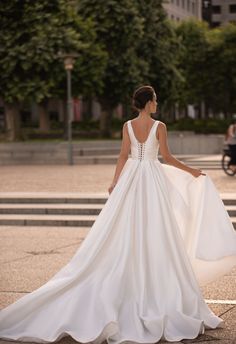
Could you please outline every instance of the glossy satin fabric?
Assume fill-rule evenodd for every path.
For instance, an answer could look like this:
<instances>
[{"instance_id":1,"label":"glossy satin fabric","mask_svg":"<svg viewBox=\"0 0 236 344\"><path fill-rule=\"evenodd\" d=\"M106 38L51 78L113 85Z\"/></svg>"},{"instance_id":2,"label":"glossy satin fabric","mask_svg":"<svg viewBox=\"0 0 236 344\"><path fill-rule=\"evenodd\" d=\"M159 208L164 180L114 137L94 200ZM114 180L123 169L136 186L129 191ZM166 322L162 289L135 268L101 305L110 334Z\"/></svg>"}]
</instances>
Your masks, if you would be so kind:
<instances>
[{"instance_id":1,"label":"glossy satin fabric","mask_svg":"<svg viewBox=\"0 0 236 344\"><path fill-rule=\"evenodd\" d=\"M205 303L199 285L203 285L230 271L236 263L236 235L229 217L214 185L208 175L195 178L190 174L174 167L161 164L157 158L159 144L156 138L156 131L159 121L155 122L145 143L141 145L136 139L129 120L128 127L131 143L131 156L126 162L115 187L85 239L69 262L45 284L0 311L0 338L36 342L48 342L57 341L68 334L79 342L89 342L98 344L106 339L109 344L116 344L127 341L137 343L154 343L161 339L176 341L186 338L195 338L207 328L215 328L221 325L223 320L215 315Z\"/></svg>"}]
</instances>

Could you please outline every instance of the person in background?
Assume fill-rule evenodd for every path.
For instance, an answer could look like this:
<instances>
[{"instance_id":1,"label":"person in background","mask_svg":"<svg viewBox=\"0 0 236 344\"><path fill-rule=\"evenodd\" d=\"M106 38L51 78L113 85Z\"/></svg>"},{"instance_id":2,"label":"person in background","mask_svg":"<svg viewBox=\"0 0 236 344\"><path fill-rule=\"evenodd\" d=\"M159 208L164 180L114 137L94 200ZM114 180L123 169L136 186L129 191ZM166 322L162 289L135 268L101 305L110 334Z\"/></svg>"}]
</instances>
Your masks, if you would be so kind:
<instances>
[{"instance_id":1,"label":"person in background","mask_svg":"<svg viewBox=\"0 0 236 344\"><path fill-rule=\"evenodd\" d=\"M227 130L226 139L226 143L228 144L230 151L231 159L229 164L229 168L233 171L235 172L236 170L236 115L233 116L233 121L229 126Z\"/></svg>"}]
</instances>

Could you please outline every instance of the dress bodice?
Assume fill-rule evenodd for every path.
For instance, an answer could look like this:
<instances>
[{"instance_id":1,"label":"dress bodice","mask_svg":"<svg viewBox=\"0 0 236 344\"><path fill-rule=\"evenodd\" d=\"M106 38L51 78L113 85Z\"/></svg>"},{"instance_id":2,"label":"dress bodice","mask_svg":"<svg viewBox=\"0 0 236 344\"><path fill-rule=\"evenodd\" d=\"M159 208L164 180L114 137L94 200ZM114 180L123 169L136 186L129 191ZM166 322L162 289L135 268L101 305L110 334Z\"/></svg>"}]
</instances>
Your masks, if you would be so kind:
<instances>
[{"instance_id":1,"label":"dress bodice","mask_svg":"<svg viewBox=\"0 0 236 344\"><path fill-rule=\"evenodd\" d=\"M131 120L127 120L128 131L131 143L131 158L134 159L141 160L139 161L146 160L153 160L157 159L158 155L159 146L159 142L156 136L156 130L159 123L160 122L156 120L153 124L150 130L147 138L145 142L142 143L138 141L135 135L131 124Z\"/></svg>"}]
</instances>

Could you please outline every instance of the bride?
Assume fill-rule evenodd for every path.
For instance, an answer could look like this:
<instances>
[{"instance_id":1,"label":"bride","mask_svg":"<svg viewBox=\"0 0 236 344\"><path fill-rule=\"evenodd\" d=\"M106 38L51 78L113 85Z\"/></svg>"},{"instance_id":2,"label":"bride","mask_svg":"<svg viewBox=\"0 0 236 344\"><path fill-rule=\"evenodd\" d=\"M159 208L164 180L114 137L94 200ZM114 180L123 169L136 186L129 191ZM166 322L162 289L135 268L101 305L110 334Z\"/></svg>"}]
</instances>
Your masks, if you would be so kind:
<instances>
[{"instance_id":1,"label":"bride","mask_svg":"<svg viewBox=\"0 0 236 344\"><path fill-rule=\"evenodd\" d=\"M134 137L147 137L149 132L152 125L155 121L150 118L151 113L156 113L157 107L157 97L155 91L150 87L145 87L145 86L138 89L134 94L133 100L134 104L134 107L140 112L136 119L132 121L135 129L138 135ZM174 166L190 173L195 177L202 175L206 175L201 170L192 168L187 166L172 156L169 150L167 142L167 129L165 123L159 121L157 132L156 136L159 141L161 154L166 163ZM117 182L117 181L121 171L126 161L127 161L130 150L131 141L130 140L126 121L123 127L123 137L121 149L114 178L113 181L108 190L110 194ZM140 139L139 141L145 141L144 139ZM147 98L150 101L146 102ZM146 90L146 93L143 91Z\"/></svg>"},{"instance_id":2,"label":"bride","mask_svg":"<svg viewBox=\"0 0 236 344\"><path fill-rule=\"evenodd\" d=\"M70 336L79 342L101 344L105 339L108 344L118 344L123 342L144 343L155 343L161 340L170 342L196 338L207 329L222 326L223 320L212 312L204 300L200 287L217 279L230 271L236 264L236 234L227 212L213 183L208 175L200 170L192 168L182 163L172 156L168 149L166 125L160 121L151 119L150 115L156 111L156 94L152 86L142 86L134 92L133 101L139 112L137 118L126 121L123 127L123 138L113 180L108 190L109 196L104 206L83 242L69 262L46 283L39 288L20 298L0 311L0 338L20 341L44 343L58 341L63 337ZM167 163L163 165L158 159L158 149Z\"/></svg>"}]
</instances>

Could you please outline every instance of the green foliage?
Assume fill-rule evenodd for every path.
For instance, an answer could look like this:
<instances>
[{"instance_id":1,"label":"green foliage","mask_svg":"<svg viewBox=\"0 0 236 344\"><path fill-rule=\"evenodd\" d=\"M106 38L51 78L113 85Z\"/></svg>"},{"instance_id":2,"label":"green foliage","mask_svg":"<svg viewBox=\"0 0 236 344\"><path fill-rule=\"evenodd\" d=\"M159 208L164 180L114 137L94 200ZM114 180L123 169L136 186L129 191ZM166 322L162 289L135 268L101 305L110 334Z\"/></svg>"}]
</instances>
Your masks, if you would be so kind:
<instances>
[{"instance_id":1,"label":"green foliage","mask_svg":"<svg viewBox=\"0 0 236 344\"><path fill-rule=\"evenodd\" d=\"M229 117L229 115L236 112L236 100L235 96L236 92L236 26L232 24L227 25L207 32L207 36L209 47L207 55L207 68L208 84L206 85L207 95L207 101L212 109L216 112L222 111L224 113Z\"/></svg>"},{"instance_id":2,"label":"green foliage","mask_svg":"<svg viewBox=\"0 0 236 344\"><path fill-rule=\"evenodd\" d=\"M82 88L91 89L91 84L97 86L101 86L100 77L104 67L105 54L101 50L94 42L95 36L93 29L93 23L89 20L83 20L77 14L76 10L70 3L65 0L48 1L46 0L36 1L24 0L20 1L16 0L10 0L1 4L0 13L1 18L0 27L0 69L1 75L0 92L4 100L8 102L32 100L39 102L46 98L57 95L63 96L65 91L65 73L62 60L61 62L58 58L59 51L66 53L73 51L79 54L76 69L77 76L84 75L85 69L88 70L90 79L82 83L81 80L77 92L82 92ZM91 55L91 47L94 47ZM91 61L95 62L94 66Z\"/></svg>"},{"instance_id":3,"label":"green foliage","mask_svg":"<svg viewBox=\"0 0 236 344\"><path fill-rule=\"evenodd\" d=\"M181 23L176 29L176 31L182 46L179 63L179 69L183 77L183 81L179 89L179 105L196 104L203 101L207 109L211 109L214 112L224 112L227 118L236 111L236 100L235 96L236 92L236 25L230 24L214 29L209 29L206 23L193 20L189 20Z\"/></svg>"},{"instance_id":4,"label":"green foliage","mask_svg":"<svg viewBox=\"0 0 236 344\"><path fill-rule=\"evenodd\" d=\"M78 2L79 10L79 14L86 18L91 18L96 24L97 41L103 46L108 55L108 60L103 79L104 87L96 94L103 107L112 108L121 102L130 104L130 100L134 89L144 83L151 83L157 91L163 107L177 99L178 82L182 78L177 69L177 52L179 45L175 31L168 20L162 6L163 0L122 0L118 2L113 0L81 0Z\"/></svg>"},{"instance_id":5,"label":"green foliage","mask_svg":"<svg viewBox=\"0 0 236 344\"><path fill-rule=\"evenodd\" d=\"M180 89L179 97L179 101L181 105L193 104L198 102L204 99L205 91L205 84L207 81L207 70L206 65L208 44L206 36L207 28L207 24L193 19L190 20L181 22L181 23L176 29L177 34L182 48L180 52L179 65L179 69L183 77L183 82Z\"/></svg>"},{"instance_id":6,"label":"green foliage","mask_svg":"<svg viewBox=\"0 0 236 344\"><path fill-rule=\"evenodd\" d=\"M216 119L212 118L206 119L197 119L187 118L183 118L173 123L168 124L168 130L169 130L192 131L196 133L203 134L225 134L228 127L230 123L228 120Z\"/></svg>"},{"instance_id":7,"label":"green foliage","mask_svg":"<svg viewBox=\"0 0 236 344\"><path fill-rule=\"evenodd\" d=\"M231 24L215 29L209 29L206 23L193 20L184 21L177 25L168 20L162 6L164 0L76 0L72 1L62 0L47 1L11 0L1 2L0 13L0 71L1 75L0 94L4 101L9 103L34 101L39 102L52 97L64 98L66 89L66 75L62 61L58 57L58 52L74 52L78 54L72 75L73 80L72 87L74 96L80 95L97 97L103 108L108 109L110 117L115 106L120 103L129 104L133 90L142 84L149 83L153 85L157 92L161 109L167 109L177 102L182 108L188 104L205 103L207 109L211 109L216 113L222 111L228 119L236 110L236 26Z\"/></svg>"},{"instance_id":8,"label":"green foliage","mask_svg":"<svg viewBox=\"0 0 236 344\"><path fill-rule=\"evenodd\" d=\"M156 91L160 100L160 104L161 108L165 108L176 100L178 89L178 84L181 79L181 76L177 68L178 57L180 46L173 26L167 18L166 14L162 6L163 0L138 0L136 1L139 13L142 15L145 34L140 39L138 54L139 58L141 58L146 62L147 66L146 70L143 70L144 82L152 84Z\"/></svg>"},{"instance_id":9,"label":"green foliage","mask_svg":"<svg viewBox=\"0 0 236 344\"><path fill-rule=\"evenodd\" d=\"M78 1L78 13L85 18L91 18L94 23L97 36L97 42L101 45L108 55L108 59L103 79L103 87L96 91L97 97L103 108L113 108L119 103L126 100L128 95L133 91L134 87L142 81L142 73L143 69L147 68L146 62L141 59L137 56L137 48L141 39L144 34L143 25L143 19L139 14L133 0L122 0L118 1L110 0L82 0Z\"/></svg>"}]
</instances>

